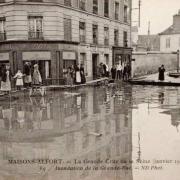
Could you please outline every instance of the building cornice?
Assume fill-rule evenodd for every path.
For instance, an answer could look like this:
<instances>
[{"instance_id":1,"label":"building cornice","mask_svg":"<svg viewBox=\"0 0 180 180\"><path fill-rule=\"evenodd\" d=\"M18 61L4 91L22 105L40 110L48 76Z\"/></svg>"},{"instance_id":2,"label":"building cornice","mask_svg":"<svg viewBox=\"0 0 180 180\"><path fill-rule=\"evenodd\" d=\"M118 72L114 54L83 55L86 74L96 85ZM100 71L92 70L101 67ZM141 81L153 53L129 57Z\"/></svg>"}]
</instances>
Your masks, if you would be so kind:
<instances>
[{"instance_id":1,"label":"building cornice","mask_svg":"<svg viewBox=\"0 0 180 180\"><path fill-rule=\"evenodd\" d=\"M1 6L12 5L33 5L38 6L36 5L52 6L56 6L71 10L73 10L77 12L82 13L86 15L90 15L96 17L104 19L118 23L122 25L125 25L130 27L131 26L130 22L123 22L118 20L112 19L114 18L105 17L100 15L94 14L90 12L81 10L77 8L75 8L71 6L66 6L62 4L54 2L53 3L51 2L24 2L16 1L17 0L5 3L0 4L0 8Z\"/></svg>"}]
</instances>

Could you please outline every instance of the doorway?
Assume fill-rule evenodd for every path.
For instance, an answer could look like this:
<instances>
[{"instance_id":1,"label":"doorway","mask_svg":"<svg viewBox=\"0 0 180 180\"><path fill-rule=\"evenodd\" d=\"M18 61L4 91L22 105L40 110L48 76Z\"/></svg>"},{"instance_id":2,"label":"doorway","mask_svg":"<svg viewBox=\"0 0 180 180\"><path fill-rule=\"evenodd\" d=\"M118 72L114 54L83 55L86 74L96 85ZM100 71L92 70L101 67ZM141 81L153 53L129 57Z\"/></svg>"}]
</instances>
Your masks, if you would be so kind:
<instances>
[{"instance_id":1,"label":"doorway","mask_svg":"<svg viewBox=\"0 0 180 180\"><path fill-rule=\"evenodd\" d=\"M31 73L33 76L34 65L37 64L38 64L39 68L39 71L41 75L42 79L42 83L44 84L46 80L46 79L51 77L51 61L45 60L37 60L39 61L35 60L30 60L32 61L29 61L30 62L31 66ZM27 62L29 62L27 61L25 61L24 60L24 64Z\"/></svg>"},{"instance_id":2,"label":"doorway","mask_svg":"<svg viewBox=\"0 0 180 180\"><path fill-rule=\"evenodd\" d=\"M93 79L97 79L98 77L98 54L92 54L92 71Z\"/></svg>"}]
</instances>

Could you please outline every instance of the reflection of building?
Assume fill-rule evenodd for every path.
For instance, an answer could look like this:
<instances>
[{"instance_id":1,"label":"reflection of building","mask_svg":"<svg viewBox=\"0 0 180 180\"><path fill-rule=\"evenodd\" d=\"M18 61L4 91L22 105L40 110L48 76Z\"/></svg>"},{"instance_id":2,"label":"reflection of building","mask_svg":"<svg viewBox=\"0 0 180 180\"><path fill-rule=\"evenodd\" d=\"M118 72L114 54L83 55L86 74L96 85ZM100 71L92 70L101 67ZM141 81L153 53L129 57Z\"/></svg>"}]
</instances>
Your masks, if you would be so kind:
<instances>
[{"instance_id":1,"label":"reflection of building","mask_svg":"<svg viewBox=\"0 0 180 180\"><path fill-rule=\"evenodd\" d=\"M54 94L48 96L51 98L43 98L44 100L37 99L37 97L26 105L20 103L22 100L12 103L12 107L16 108L15 104L19 104L17 109L26 112L32 112L36 113L35 108L43 106L45 117L41 119L39 129L31 129L31 131L26 127L11 129L12 135L19 137L12 140L11 136L6 140L10 141L7 143L5 138L1 143L1 147L0 158L6 160L10 158L17 159L30 159L39 158L60 159L60 158L69 160L80 159L87 159L92 160L101 159L103 160L108 159L128 161L132 159L132 113L129 107L131 103L131 87L125 93L124 91L120 92L117 89L113 94L112 89L96 88L91 88L78 93ZM49 179L47 180L56 179L61 176L61 180L100 179L108 179L114 180L119 179L128 180L132 180L132 170L127 170L114 171L70 171L50 172L45 178ZM0 164L9 168L9 173L14 170L17 172L24 172L25 176L22 178L26 178L27 169L23 166L20 170L17 166L8 166L3 160ZM37 127L40 118L36 115L32 117L33 127ZM92 132L103 133L102 137L97 137L89 134ZM107 167L115 167L115 164L106 164ZM24 137L20 137L20 133L23 132ZM21 175L17 175L18 179L22 179ZM28 174L30 174L30 168L28 168ZM31 109L34 105L35 109ZM29 119L25 119L25 121L29 121ZM24 98L27 102L27 97ZM34 175L34 180L37 178ZM49 111L48 113L44 111ZM132 166L128 164L127 166Z\"/></svg>"},{"instance_id":2,"label":"reflection of building","mask_svg":"<svg viewBox=\"0 0 180 180\"><path fill-rule=\"evenodd\" d=\"M165 52L169 52L176 51L179 49L180 49L180 12L179 10L178 14L174 15L173 18L173 25L172 25L169 27L164 31L160 33L160 50Z\"/></svg>"},{"instance_id":3,"label":"reflection of building","mask_svg":"<svg viewBox=\"0 0 180 180\"><path fill-rule=\"evenodd\" d=\"M89 78L96 76L97 65L101 62L106 63L112 66L112 47L119 47L122 54L124 48L126 49L131 46L130 37L131 0L78 0L58 0L54 1L48 0L42 0L38 1L30 0L23 1L25 0L14 1L4 0L0 5L0 39L1 43L0 50L0 63L10 63L14 73L18 68L22 68L24 62L29 61L33 64L38 61L43 79L51 78L58 79L63 77L63 72L71 65L73 65L78 62L84 64L86 73Z\"/></svg>"}]
</instances>

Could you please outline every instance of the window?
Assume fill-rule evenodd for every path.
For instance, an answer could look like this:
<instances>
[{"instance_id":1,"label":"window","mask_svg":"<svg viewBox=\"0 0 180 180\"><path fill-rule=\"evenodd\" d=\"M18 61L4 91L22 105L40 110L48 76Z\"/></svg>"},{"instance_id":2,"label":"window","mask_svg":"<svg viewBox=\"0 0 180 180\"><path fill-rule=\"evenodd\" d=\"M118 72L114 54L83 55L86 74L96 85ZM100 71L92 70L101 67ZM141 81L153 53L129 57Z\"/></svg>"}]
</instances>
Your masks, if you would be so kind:
<instances>
[{"instance_id":1,"label":"window","mask_svg":"<svg viewBox=\"0 0 180 180\"><path fill-rule=\"evenodd\" d=\"M28 35L29 39L43 39L43 17L39 16L29 16L28 18L29 26L28 31Z\"/></svg>"},{"instance_id":2,"label":"window","mask_svg":"<svg viewBox=\"0 0 180 180\"><path fill-rule=\"evenodd\" d=\"M115 2L115 20L118 20L119 18L119 3L117 2Z\"/></svg>"},{"instance_id":3,"label":"window","mask_svg":"<svg viewBox=\"0 0 180 180\"><path fill-rule=\"evenodd\" d=\"M93 0L93 14L98 14L98 0Z\"/></svg>"},{"instance_id":4,"label":"window","mask_svg":"<svg viewBox=\"0 0 180 180\"><path fill-rule=\"evenodd\" d=\"M115 29L114 32L114 45L117 46L119 45L119 33L118 29Z\"/></svg>"},{"instance_id":5,"label":"window","mask_svg":"<svg viewBox=\"0 0 180 180\"><path fill-rule=\"evenodd\" d=\"M98 42L98 26L97 25L93 25L93 44L97 44Z\"/></svg>"},{"instance_id":6,"label":"window","mask_svg":"<svg viewBox=\"0 0 180 180\"><path fill-rule=\"evenodd\" d=\"M64 0L64 5L67 6L71 6L71 0Z\"/></svg>"},{"instance_id":7,"label":"window","mask_svg":"<svg viewBox=\"0 0 180 180\"><path fill-rule=\"evenodd\" d=\"M105 17L109 17L109 0L104 0L104 15Z\"/></svg>"},{"instance_id":8,"label":"window","mask_svg":"<svg viewBox=\"0 0 180 180\"><path fill-rule=\"evenodd\" d=\"M106 65L110 66L109 65L109 54L105 54L104 57Z\"/></svg>"},{"instance_id":9,"label":"window","mask_svg":"<svg viewBox=\"0 0 180 180\"><path fill-rule=\"evenodd\" d=\"M104 27L104 45L109 45L109 27Z\"/></svg>"},{"instance_id":10,"label":"window","mask_svg":"<svg viewBox=\"0 0 180 180\"><path fill-rule=\"evenodd\" d=\"M79 3L79 8L84 11L85 11L86 0L80 0Z\"/></svg>"},{"instance_id":11,"label":"window","mask_svg":"<svg viewBox=\"0 0 180 180\"><path fill-rule=\"evenodd\" d=\"M123 37L124 47L128 47L127 32L128 31L124 31L123 33Z\"/></svg>"},{"instance_id":12,"label":"window","mask_svg":"<svg viewBox=\"0 0 180 180\"><path fill-rule=\"evenodd\" d=\"M166 40L166 48L170 48L171 40L172 39L168 38Z\"/></svg>"},{"instance_id":13,"label":"window","mask_svg":"<svg viewBox=\"0 0 180 180\"><path fill-rule=\"evenodd\" d=\"M87 67L86 54L84 53L80 53L80 64L83 64L84 66L85 75L87 76L88 72L87 71Z\"/></svg>"},{"instance_id":14,"label":"window","mask_svg":"<svg viewBox=\"0 0 180 180\"><path fill-rule=\"evenodd\" d=\"M73 40L72 39L72 33L71 30L72 32L71 27L71 19L69 18L64 18L64 40L69 41Z\"/></svg>"},{"instance_id":15,"label":"window","mask_svg":"<svg viewBox=\"0 0 180 180\"><path fill-rule=\"evenodd\" d=\"M5 28L6 20L4 17L0 17L0 41L6 40L6 32Z\"/></svg>"},{"instance_id":16,"label":"window","mask_svg":"<svg viewBox=\"0 0 180 180\"><path fill-rule=\"evenodd\" d=\"M124 22L128 22L127 21L128 16L127 18L128 15L128 6L126 5L124 5Z\"/></svg>"},{"instance_id":17,"label":"window","mask_svg":"<svg viewBox=\"0 0 180 180\"><path fill-rule=\"evenodd\" d=\"M80 38L80 42L85 43L86 33L86 31L85 22L79 22L79 32Z\"/></svg>"},{"instance_id":18,"label":"window","mask_svg":"<svg viewBox=\"0 0 180 180\"><path fill-rule=\"evenodd\" d=\"M28 0L28 2L42 2L44 0Z\"/></svg>"}]
</instances>

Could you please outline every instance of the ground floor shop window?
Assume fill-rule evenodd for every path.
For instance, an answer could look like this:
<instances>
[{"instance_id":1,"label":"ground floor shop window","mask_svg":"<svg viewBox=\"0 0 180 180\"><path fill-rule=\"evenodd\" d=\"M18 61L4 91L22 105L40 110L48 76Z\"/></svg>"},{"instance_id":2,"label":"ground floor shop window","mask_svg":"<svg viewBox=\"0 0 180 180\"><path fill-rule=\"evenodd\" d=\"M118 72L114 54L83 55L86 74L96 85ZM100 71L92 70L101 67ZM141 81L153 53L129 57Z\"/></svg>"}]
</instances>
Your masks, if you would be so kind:
<instances>
[{"instance_id":1,"label":"ground floor shop window","mask_svg":"<svg viewBox=\"0 0 180 180\"><path fill-rule=\"evenodd\" d=\"M38 64L40 73L42 78L43 83L47 80L45 79L51 78L51 61L45 60L32 60L30 61L24 61L23 64L25 65L26 62L28 62L30 66L31 72L32 75L33 73L34 65L37 64ZM24 69L23 70L24 72Z\"/></svg>"}]
</instances>

